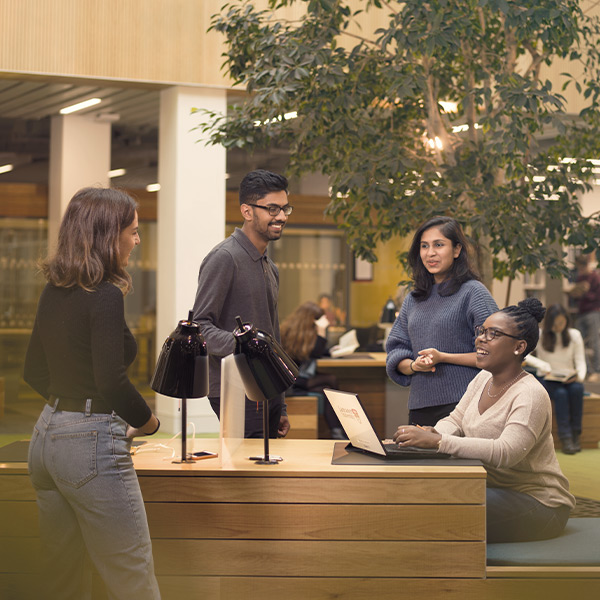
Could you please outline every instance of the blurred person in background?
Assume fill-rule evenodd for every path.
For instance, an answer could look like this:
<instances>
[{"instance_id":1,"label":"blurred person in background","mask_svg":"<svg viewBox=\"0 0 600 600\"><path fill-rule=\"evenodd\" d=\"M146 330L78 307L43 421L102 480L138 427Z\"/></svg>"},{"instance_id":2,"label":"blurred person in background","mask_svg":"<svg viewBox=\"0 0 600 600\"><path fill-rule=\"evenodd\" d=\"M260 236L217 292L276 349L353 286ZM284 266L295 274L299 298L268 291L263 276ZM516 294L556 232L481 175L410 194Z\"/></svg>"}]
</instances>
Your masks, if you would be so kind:
<instances>
[{"instance_id":1,"label":"blurred person in background","mask_svg":"<svg viewBox=\"0 0 600 600\"><path fill-rule=\"evenodd\" d=\"M548 308L542 324L541 333L541 341L535 352L536 356L529 356L525 359L527 364L536 368L542 383L547 390L554 406L559 438L564 454L573 454L581 450L580 439L582 428L584 382L586 374L585 350L582 335L577 329L571 328L568 313L562 305L554 304Z\"/></svg>"},{"instance_id":2,"label":"blurred person in background","mask_svg":"<svg viewBox=\"0 0 600 600\"><path fill-rule=\"evenodd\" d=\"M346 439L341 425L333 409L323 394L323 388L337 389L337 378L331 374L317 372L317 359L329 354L327 346L327 329L329 322L322 309L316 303L308 301L302 304L281 323L281 338L282 346L299 366L299 374L290 391L290 395L305 395L309 393L318 394L320 402L323 402L323 413L333 439Z\"/></svg>"}]
</instances>

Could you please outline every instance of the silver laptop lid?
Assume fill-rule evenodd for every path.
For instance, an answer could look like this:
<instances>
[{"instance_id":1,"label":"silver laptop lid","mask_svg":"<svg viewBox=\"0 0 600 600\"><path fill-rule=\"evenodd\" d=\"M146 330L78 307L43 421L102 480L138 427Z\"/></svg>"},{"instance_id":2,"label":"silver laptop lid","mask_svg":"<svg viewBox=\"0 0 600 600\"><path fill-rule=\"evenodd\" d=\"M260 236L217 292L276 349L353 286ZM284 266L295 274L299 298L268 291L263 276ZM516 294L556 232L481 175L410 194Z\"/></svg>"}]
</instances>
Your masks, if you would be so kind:
<instances>
[{"instance_id":1,"label":"silver laptop lid","mask_svg":"<svg viewBox=\"0 0 600 600\"><path fill-rule=\"evenodd\" d=\"M383 446L356 394L332 389L324 389L324 392L332 406L345 432L353 446L362 450L366 450L383 456L387 456Z\"/></svg>"}]
</instances>

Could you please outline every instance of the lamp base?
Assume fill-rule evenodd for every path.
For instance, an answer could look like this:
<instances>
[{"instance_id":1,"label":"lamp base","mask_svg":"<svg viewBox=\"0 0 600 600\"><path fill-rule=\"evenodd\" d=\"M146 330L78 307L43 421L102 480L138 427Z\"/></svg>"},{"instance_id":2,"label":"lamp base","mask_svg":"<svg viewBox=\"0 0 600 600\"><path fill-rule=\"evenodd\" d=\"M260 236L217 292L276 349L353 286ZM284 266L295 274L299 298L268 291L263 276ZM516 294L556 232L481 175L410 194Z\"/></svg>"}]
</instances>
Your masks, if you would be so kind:
<instances>
[{"instance_id":1,"label":"lamp base","mask_svg":"<svg viewBox=\"0 0 600 600\"><path fill-rule=\"evenodd\" d=\"M175 459L171 461L171 463L176 464L189 463L193 463L197 462L192 456L191 454L187 454L185 458Z\"/></svg>"},{"instance_id":2,"label":"lamp base","mask_svg":"<svg viewBox=\"0 0 600 600\"><path fill-rule=\"evenodd\" d=\"M257 464L277 464L283 460L282 456L267 455L266 461L264 455L262 456L254 456L248 457L249 460L253 460Z\"/></svg>"}]
</instances>

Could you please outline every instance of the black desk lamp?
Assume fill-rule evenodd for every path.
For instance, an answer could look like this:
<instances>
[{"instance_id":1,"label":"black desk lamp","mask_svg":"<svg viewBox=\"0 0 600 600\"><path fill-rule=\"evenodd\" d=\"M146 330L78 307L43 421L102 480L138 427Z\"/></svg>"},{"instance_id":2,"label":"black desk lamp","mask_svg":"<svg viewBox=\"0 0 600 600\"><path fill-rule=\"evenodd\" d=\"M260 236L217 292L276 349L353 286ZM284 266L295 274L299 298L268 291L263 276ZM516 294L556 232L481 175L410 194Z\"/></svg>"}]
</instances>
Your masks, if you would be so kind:
<instances>
[{"instance_id":1,"label":"black desk lamp","mask_svg":"<svg viewBox=\"0 0 600 600\"><path fill-rule=\"evenodd\" d=\"M391 297L386 302L382 310L380 322L383 323L394 323L396 318L397 309L395 304Z\"/></svg>"},{"instance_id":2,"label":"black desk lamp","mask_svg":"<svg viewBox=\"0 0 600 600\"><path fill-rule=\"evenodd\" d=\"M250 400L263 403L263 422L264 456L256 460L257 464L276 464L281 458L269 457L269 400L275 399L291 386L298 374L298 367L281 346L271 335L255 328L251 323L243 323L238 315L236 321L238 326L233 333L236 340L236 347L234 353L234 359L244 385L246 395Z\"/></svg>"},{"instance_id":3,"label":"black desk lamp","mask_svg":"<svg viewBox=\"0 0 600 600\"><path fill-rule=\"evenodd\" d=\"M197 324L193 320L193 312L189 311L188 320L179 321L177 328L173 331L165 341L158 359L155 371L150 384L153 390L163 395L181 399L182 441L181 460L172 461L177 463L194 462L189 456L186 448L187 432L187 399L208 396L208 355L206 344Z\"/></svg>"}]
</instances>

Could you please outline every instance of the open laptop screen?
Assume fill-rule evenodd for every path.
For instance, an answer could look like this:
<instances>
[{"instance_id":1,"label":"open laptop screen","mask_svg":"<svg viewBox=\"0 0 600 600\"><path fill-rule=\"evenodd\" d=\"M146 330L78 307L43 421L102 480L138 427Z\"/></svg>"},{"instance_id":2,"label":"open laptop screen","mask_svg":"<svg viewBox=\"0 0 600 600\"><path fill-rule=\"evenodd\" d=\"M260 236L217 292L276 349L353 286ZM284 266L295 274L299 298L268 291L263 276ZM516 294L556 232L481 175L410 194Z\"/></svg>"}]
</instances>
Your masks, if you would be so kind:
<instances>
[{"instance_id":1,"label":"open laptop screen","mask_svg":"<svg viewBox=\"0 0 600 600\"><path fill-rule=\"evenodd\" d=\"M330 389L325 389L324 392L332 406L341 424L351 443L354 447L369 451L379 455L386 456L384 448L357 395L353 393Z\"/></svg>"}]
</instances>

